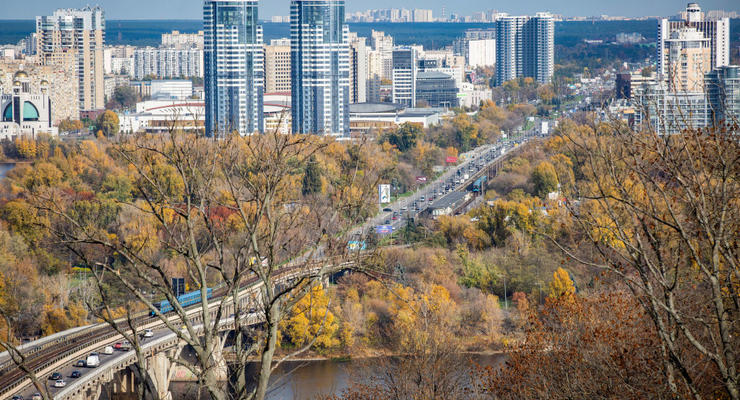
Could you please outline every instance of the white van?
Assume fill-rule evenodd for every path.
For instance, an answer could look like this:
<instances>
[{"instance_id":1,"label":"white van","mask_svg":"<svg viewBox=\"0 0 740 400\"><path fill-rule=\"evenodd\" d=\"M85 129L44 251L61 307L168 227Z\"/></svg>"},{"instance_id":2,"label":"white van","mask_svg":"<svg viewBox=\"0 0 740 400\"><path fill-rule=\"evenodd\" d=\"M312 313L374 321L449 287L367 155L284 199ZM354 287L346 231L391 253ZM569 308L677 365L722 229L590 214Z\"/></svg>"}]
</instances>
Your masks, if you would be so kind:
<instances>
[{"instance_id":1,"label":"white van","mask_svg":"<svg viewBox=\"0 0 740 400\"><path fill-rule=\"evenodd\" d=\"M103 349L102 353L108 355L112 355L114 351L113 347L111 346L107 346Z\"/></svg>"},{"instance_id":2,"label":"white van","mask_svg":"<svg viewBox=\"0 0 740 400\"><path fill-rule=\"evenodd\" d=\"M89 355L86 360L86 367L89 368L94 368L99 366L100 364L99 354L94 352Z\"/></svg>"}]
</instances>

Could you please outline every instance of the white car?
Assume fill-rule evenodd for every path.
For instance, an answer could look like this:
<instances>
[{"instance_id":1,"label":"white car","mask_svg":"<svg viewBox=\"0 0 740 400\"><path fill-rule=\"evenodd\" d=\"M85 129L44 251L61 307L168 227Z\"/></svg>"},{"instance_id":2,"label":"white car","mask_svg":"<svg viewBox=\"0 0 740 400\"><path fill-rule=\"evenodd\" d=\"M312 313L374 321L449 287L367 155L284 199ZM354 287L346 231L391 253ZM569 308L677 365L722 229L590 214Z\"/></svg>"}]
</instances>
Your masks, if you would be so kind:
<instances>
[{"instance_id":1,"label":"white car","mask_svg":"<svg viewBox=\"0 0 740 400\"><path fill-rule=\"evenodd\" d=\"M113 347L111 346L106 346L102 351L102 353L108 355L112 355L114 351Z\"/></svg>"},{"instance_id":2,"label":"white car","mask_svg":"<svg viewBox=\"0 0 740 400\"><path fill-rule=\"evenodd\" d=\"M62 388L66 386L66 382L63 380L58 380L54 382L54 387L58 388Z\"/></svg>"},{"instance_id":3,"label":"white car","mask_svg":"<svg viewBox=\"0 0 740 400\"><path fill-rule=\"evenodd\" d=\"M150 329L146 329L143 334L142 336L145 338L149 338L154 336L153 331Z\"/></svg>"}]
</instances>

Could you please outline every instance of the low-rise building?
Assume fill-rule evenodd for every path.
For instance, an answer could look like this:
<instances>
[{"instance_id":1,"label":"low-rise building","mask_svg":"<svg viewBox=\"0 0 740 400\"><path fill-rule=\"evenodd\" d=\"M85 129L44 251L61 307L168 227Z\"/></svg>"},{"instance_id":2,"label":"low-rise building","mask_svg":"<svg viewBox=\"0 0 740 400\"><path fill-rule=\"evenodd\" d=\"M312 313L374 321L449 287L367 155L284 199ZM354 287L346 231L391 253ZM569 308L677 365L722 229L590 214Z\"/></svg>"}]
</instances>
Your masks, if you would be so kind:
<instances>
[{"instance_id":1,"label":"low-rise building","mask_svg":"<svg viewBox=\"0 0 740 400\"><path fill-rule=\"evenodd\" d=\"M456 81L452 76L439 72L418 72L416 80L416 104L419 108L422 105L434 107L451 108L458 107L458 95L459 91Z\"/></svg>"},{"instance_id":2,"label":"low-rise building","mask_svg":"<svg viewBox=\"0 0 740 400\"><path fill-rule=\"evenodd\" d=\"M27 73L19 70L14 76L12 87L12 92L0 94L0 139L10 139L20 136L29 136L35 138L38 134L43 133L55 135L59 132L52 125L52 103L48 94L49 84L46 80L39 82L40 88L38 92L32 92L31 81Z\"/></svg>"},{"instance_id":3,"label":"low-rise building","mask_svg":"<svg viewBox=\"0 0 740 400\"><path fill-rule=\"evenodd\" d=\"M439 124L443 116L447 114L446 110L438 108L405 108L401 104L385 103L359 103L355 104L350 104L350 130L351 134L365 134L371 131L381 131L387 129L391 129L406 123L415 124L424 128Z\"/></svg>"}]
</instances>

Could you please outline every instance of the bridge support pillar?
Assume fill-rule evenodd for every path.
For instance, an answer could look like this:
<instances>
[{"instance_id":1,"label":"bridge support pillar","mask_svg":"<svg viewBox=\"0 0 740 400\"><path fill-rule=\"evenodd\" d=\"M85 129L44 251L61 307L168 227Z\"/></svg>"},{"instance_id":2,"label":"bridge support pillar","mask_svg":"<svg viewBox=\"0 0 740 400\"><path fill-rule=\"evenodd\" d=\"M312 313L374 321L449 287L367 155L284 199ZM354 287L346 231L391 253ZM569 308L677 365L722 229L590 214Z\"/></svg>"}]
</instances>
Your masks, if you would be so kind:
<instances>
[{"instance_id":1,"label":"bridge support pillar","mask_svg":"<svg viewBox=\"0 0 740 400\"><path fill-rule=\"evenodd\" d=\"M172 400L172 395L169 389L172 373L172 361L170 357L167 353L159 353L147 359L147 365L148 369L147 374L152 383L153 388L157 391L157 397L161 400Z\"/></svg>"},{"instance_id":2,"label":"bridge support pillar","mask_svg":"<svg viewBox=\"0 0 740 400\"><path fill-rule=\"evenodd\" d=\"M131 369L126 369L117 373L116 373L112 383L112 388L110 396L111 400L137 400L137 395L136 378L134 373Z\"/></svg>"}]
</instances>

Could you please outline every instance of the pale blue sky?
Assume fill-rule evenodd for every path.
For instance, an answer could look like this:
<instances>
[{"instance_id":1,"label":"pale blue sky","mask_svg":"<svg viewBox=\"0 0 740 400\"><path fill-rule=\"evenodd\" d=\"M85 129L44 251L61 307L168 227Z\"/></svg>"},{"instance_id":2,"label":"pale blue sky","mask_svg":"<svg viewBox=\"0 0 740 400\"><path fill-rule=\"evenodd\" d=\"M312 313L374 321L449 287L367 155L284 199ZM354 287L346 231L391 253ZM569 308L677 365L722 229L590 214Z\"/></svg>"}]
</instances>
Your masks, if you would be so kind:
<instances>
[{"instance_id":1,"label":"pale blue sky","mask_svg":"<svg viewBox=\"0 0 740 400\"><path fill-rule=\"evenodd\" d=\"M629 16L650 15L673 15L686 6L686 1L666 0L531 0L507 1L473 0L454 1L448 0L346 0L349 13L370 8L432 8L435 16L440 16L442 7L446 5L448 14L454 12L466 15L476 11L495 9L513 14L529 14L539 11L547 11L568 16L587 16L604 14ZM69 7L79 7L89 4L98 4L105 7L107 19L199 19L202 15L202 0L100 0L96 2L91 0L2 0L3 10L0 19L33 19L36 15L49 14L54 8ZM289 0L261 0L260 17L267 18L273 15L289 15ZM705 10L720 9L731 11L740 11L740 0L706 0L699 3Z\"/></svg>"}]
</instances>

